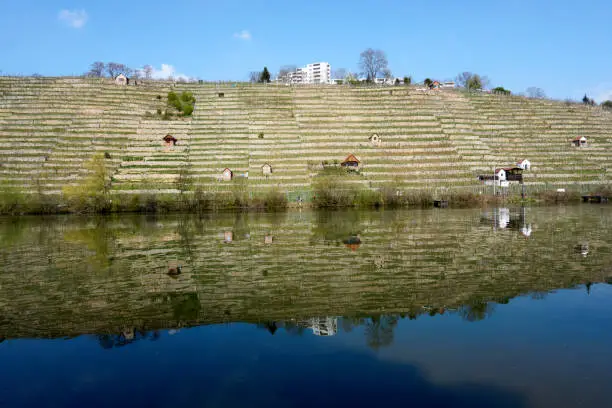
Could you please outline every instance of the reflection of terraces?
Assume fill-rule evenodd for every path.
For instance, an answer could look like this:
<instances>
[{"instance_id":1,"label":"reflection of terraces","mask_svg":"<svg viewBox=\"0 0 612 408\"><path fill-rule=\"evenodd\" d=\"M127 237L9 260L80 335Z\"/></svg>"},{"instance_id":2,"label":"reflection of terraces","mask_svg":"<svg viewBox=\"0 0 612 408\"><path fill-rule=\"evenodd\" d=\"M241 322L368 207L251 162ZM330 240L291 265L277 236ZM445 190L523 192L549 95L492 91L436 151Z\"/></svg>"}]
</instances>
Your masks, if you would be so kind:
<instances>
[{"instance_id":1,"label":"reflection of terraces","mask_svg":"<svg viewBox=\"0 0 612 408\"><path fill-rule=\"evenodd\" d=\"M308 212L273 215L248 215L222 214L210 219L197 217L119 218L94 226L73 218L34 224L0 221L0 259L3 269L0 280L0 337L58 337L89 333L121 333L126 326L146 330L212 323L276 321L298 318L307 320L314 332L316 326L309 316L342 316L423 313L424 308L452 310L476 301L506 301L515 296L535 291L542 292L589 282L603 282L609 277L612 258L611 216L592 207L580 207L580 215L592 223L576 223L574 218L563 215L571 209L530 208L527 217L538 224L532 235L536 239L525 240L511 234L497 234L482 225L480 210L429 212L334 213L330 218ZM364 243L356 252L347 250L342 240L358 234ZM178 261L183 265L183 272L175 278L166 275L169 263ZM323 318L317 325L320 334L334 332ZM573 248L579 243L588 243L589 252L587 258ZM235 239L229 246L218 235L231 230ZM266 234L275 235L272 243L264 243Z\"/></svg>"}]
</instances>

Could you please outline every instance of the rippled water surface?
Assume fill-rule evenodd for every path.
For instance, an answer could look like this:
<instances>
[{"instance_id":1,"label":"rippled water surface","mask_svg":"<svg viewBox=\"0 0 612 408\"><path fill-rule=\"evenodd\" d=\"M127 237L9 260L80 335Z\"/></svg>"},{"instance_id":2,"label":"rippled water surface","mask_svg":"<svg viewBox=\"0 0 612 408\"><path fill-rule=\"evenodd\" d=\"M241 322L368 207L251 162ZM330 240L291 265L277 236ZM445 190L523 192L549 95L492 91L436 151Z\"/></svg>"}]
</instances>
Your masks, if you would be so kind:
<instances>
[{"instance_id":1,"label":"rippled water surface","mask_svg":"<svg viewBox=\"0 0 612 408\"><path fill-rule=\"evenodd\" d=\"M317 406L554 407L612 407L609 391L612 375L612 206L585 205L573 207L467 210L340 212L290 212L283 214L236 214L147 216L0 218L0 407L205 406L235 407L258 406L306 407Z\"/></svg>"}]
</instances>

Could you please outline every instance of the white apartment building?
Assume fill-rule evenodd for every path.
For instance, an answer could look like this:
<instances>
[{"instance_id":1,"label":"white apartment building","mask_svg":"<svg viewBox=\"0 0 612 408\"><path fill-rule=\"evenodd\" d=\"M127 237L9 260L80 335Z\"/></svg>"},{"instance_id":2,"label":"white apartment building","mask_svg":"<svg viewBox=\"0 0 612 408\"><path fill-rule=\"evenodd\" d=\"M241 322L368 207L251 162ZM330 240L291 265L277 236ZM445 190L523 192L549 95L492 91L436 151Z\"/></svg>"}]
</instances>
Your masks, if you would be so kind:
<instances>
[{"instance_id":1,"label":"white apartment building","mask_svg":"<svg viewBox=\"0 0 612 408\"><path fill-rule=\"evenodd\" d=\"M319 62L315 63L309 64L301 70L305 71L306 75L305 83L312 84L316 84L321 83L326 84L331 83L331 67L329 63L325 62Z\"/></svg>"},{"instance_id":2,"label":"white apartment building","mask_svg":"<svg viewBox=\"0 0 612 408\"><path fill-rule=\"evenodd\" d=\"M289 73L284 77L279 79L284 82L295 84L328 84L333 83L331 76L331 67L329 63L325 62L317 62L298 69L294 72Z\"/></svg>"}]
</instances>

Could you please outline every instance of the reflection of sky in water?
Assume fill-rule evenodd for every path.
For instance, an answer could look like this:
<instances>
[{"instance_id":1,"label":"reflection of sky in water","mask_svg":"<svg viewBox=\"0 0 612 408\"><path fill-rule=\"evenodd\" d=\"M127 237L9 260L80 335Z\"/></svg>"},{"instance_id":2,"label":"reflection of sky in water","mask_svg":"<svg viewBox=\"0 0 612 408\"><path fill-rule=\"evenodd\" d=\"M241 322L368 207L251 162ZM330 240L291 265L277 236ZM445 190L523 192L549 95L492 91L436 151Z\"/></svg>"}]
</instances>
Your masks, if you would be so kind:
<instances>
[{"instance_id":1,"label":"reflection of sky in water","mask_svg":"<svg viewBox=\"0 0 612 408\"><path fill-rule=\"evenodd\" d=\"M315 336L312 329L299 332L279 328L272 333L261 325L239 323L163 331L121 347L103 348L95 336L82 336L67 340L8 340L0 345L0 384L4 406L34 406L54 403L58 406L108 406L120 401L133 401L134 406L202 405L237 406L300 406L371 403L377 406L383 397L387 405L404 404L407 397L412 403L470 407L501 406L606 406L608 384L611 379L612 345L612 286L600 284L592 286L590 295L582 288L560 291L539 300L528 296L514 299L508 305L496 305L494 313L484 320L469 323L454 312L435 316L422 315L415 320L399 319L392 332L392 341L381 347L371 348L371 324L347 326L338 318L336 336Z\"/></svg>"}]
</instances>

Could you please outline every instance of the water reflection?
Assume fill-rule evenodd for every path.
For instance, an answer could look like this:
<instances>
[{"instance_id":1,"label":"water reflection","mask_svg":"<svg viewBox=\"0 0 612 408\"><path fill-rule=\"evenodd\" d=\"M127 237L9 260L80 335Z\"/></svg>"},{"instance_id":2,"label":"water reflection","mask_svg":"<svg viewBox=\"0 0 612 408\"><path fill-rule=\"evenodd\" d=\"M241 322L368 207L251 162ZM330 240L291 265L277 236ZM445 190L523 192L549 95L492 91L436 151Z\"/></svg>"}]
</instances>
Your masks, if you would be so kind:
<instances>
[{"instance_id":1,"label":"water reflection","mask_svg":"<svg viewBox=\"0 0 612 408\"><path fill-rule=\"evenodd\" d=\"M483 223L492 225L494 230L501 229L501 230L506 229L518 231L525 237L530 237L533 231L532 223L528 222L527 211L528 211L526 207L521 207L514 210L507 208L498 208L482 213L481 220Z\"/></svg>"},{"instance_id":2,"label":"water reflection","mask_svg":"<svg viewBox=\"0 0 612 408\"><path fill-rule=\"evenodd\" d=\"M608 234L612 221L610 213L591 206L579 207L496 209L490 210L339 212L291 212L284 214L222 214L199 216L118 216L95 218L57 217L0 219L0 288L0 337L61 337L81 334L122 333L125 327L141 327L144 331L228 322L268 322L272 331L290 322L319 335L333 336L349 316L362 316L364 329L373 334L371 344L385 345L392 337L395 319L456 313L468 321L478 321L494 314L496 305L519 295L544 296L550 291L592 282L612 281L612 236ZM519 231L515 236L501 231ZM325 319L340 319L335 324Z\"/></svg>"},{"instance_id":3,"label":"water reflection","mask_svg":"<svg viewBox=\"0 0 612 408\"><path fill-rule=\"evenodd\" d=\"M150 332L142 331L132 328L128 328L118 334L106 334L98 335L97 339L100 346L105 349L109 349L121 347L131 344L138 341L145 340L157 341L160 337L160 332L156 330Z\"/></svg>"}]
</instances>

